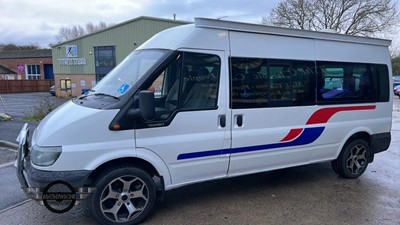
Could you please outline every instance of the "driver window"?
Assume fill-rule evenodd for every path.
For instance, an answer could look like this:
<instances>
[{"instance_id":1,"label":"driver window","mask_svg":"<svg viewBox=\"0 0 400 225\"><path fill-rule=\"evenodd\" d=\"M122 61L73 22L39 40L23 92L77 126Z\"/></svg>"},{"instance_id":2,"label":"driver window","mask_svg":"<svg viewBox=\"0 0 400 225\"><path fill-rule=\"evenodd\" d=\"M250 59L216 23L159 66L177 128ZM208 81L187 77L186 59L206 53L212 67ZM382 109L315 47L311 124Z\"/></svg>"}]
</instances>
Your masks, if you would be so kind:
<instances>
[{"instance_id":1,"label":"driver window","mask_svg":"<svg viewBox=\"0 0 400 225\"><path fill-rule=\"evenodd\" d=\"M214 55L195 53L182 53L161 72L153 81L147 89L155 93L156 116L155 120L158 121L168 119L175 110L182 110L186 111L191 110L207 110L216 109L217 105L217 101L219 81L220 61L219 57Z\"/></svg>"}]
</instances>

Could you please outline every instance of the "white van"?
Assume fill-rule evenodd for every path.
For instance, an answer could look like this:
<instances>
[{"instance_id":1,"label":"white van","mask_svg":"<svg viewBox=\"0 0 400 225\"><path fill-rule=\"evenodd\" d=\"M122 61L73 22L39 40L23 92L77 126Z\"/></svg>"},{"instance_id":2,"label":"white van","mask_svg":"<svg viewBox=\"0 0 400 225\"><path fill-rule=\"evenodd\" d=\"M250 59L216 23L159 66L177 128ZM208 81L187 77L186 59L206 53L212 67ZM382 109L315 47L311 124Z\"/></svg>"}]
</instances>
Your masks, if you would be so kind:
<instances>
[{"instance_id":1,"label":"white van","mask_svg":"<svg viewBox=\"0 0 400 225\"><path fill-rule=\"evenodd\" d=\"M49 189L49 184L58 180L68 183L75 191L92 192L89 199L93 216L103 224L138 223L149 214L158 196L167 190L194 183L326 161L330 161L335 172L346 178L358 178L374 158L374 154L388 149L391 138L392 105L391 82L392 70L388 48L390 41L386 40L283 28L208 19L196 19L194 24L176 27L159 33L137 49L103 79L88 93L68 102L48 115L33 133L30 146L27 126L21 130L18 165L19 179L23 188L38 198Z\"/></svg>"}]
</instances>

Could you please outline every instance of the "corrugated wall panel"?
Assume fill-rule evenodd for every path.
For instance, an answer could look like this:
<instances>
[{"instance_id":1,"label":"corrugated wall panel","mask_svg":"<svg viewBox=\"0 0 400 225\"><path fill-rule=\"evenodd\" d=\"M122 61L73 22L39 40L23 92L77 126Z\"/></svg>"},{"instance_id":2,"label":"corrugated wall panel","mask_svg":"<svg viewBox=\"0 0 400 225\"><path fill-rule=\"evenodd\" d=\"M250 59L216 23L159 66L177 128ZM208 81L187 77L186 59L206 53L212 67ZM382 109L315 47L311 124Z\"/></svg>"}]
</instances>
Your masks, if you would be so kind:
<instances>
[{"instance_id":1,"label":"corrugated wall panel","mask_svg":"<svg viewBox=\"0 0 400 225\"><path fill-rule=\"evenodd\" d=\"M66 42L61 45L57 45L52 49L54 70L54 74L95 74L95 60L94 47L99 46L116 46L116 62L119 63L131 52L146 41L155 34L165 29L184 24L185 22L143 17L140 19L114 26L104 31L77 39L70 42ZM77 45L78 49L78 58L82 58L86 59L86 65L78 65L70 66L60 65L58 59L66 58L65 55L65 45Z\"/></svg>"}]
</instances>

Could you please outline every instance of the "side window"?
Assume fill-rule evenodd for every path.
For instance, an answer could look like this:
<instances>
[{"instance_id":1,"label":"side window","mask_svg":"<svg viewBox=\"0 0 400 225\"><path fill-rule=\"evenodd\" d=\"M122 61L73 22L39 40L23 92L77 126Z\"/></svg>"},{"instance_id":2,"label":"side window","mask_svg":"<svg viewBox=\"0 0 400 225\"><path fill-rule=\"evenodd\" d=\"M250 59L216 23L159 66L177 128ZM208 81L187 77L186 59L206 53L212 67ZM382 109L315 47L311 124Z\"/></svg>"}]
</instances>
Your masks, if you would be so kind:
<instances>
[{"instance_id":1,"label":"side window","mask_svg":"<svg viewBox=\"0 0 400 225\"><path fill-rule=\"evenodd\" d=\"M182 56L180 55L164 69L158 75L152 82L150 86L146 89L153 92L155 96L156 116L155 120L164 120L168 118L171 114L178 106L178 102L179 90L181 79L180 80L181 74Z\"/></svg>"},{"instance_id":2,"label":"side window","mask_svg":"<svg viewBox=\"0 0 400 225\"><path fill-rule=\"evenodd\" d=\"M155 121L167 120L175 111L202 110L217 109L217 102L219 83L219 74L221 62L219 57L214 55L195 53L182 53L156 76L145 89L149 90L155 93L156 116Z\"/></svg>"},{"instance_id":3,"label":"side window","mask_svg":"<svg viewBox=\"0 0 400 225\"><path fill-rule=\"evenodd\" d=\"M268 107L291 106L315 104L315 66L314 62L303 61L285 60L259 59L255 58L231 58L231 100L232 108L255 108Z\"/></svg>"},{"instance_id":4,"label":"side window","mask_svg":"<svg viewBox=\"0 0 400 225\"><path fill-rule=\"evenodd\" d=\"M269 82L269 78L267 72L267 67L266 60L262 59L252 58L231 58L231 70L230 74L231 84L231 102L232 108L255 108L264 107L268 105Z\"/></svg>"},{"instance_id":5,"label":"side window","mask_svg":"<svg viewBox=\"0 0 400 225\"><path fill-rule=\"evenodd\" d=\"M270 99L270 106L294 106L315 104L315 84L316 80L315 75L315 63L306 61L280 60L269 60L269 69L271 90Z\"/></svg>"},{"instance_id":6,"label":"side window","mask_svg":"<svg viewBox=\"0 0 400 225\"><path fill-rule=\"evenodd\" d=\"M387 65L374 65L373 68L373 72L374 80L377 80L378 82L378 90L377 92L378 102L388 102L390 98L391 91L389 88L389 82L390 84L389 77L388 69Z\"/></svg>"},{"instance_id":7,"label":"side window","mask_svg":"<svg viewBox=\"0 0 400 225\"><path fill-rule=\"evenodd\" d=\"M317 62L318 86L318 102L335 102L339 101L354 102L359 102L375 100L376 98L375 90L376 90L375 84L370 66L366 64L347 63L327 62Z\"/></svg>"},{"instance_id":8,"label":"side window","mask_svg":"<svg viewBox=\"0 0 400 225\"><path fill-rule=\"evenodd\" d=\"M196 110L215 109L217 106L217 101L219 84L220 64L221 66L220 58L214 55L195 53L185 53L184 57L181 92L180 104L179 105L181 109L188 110Z\"/></svg>"}]
</instances>

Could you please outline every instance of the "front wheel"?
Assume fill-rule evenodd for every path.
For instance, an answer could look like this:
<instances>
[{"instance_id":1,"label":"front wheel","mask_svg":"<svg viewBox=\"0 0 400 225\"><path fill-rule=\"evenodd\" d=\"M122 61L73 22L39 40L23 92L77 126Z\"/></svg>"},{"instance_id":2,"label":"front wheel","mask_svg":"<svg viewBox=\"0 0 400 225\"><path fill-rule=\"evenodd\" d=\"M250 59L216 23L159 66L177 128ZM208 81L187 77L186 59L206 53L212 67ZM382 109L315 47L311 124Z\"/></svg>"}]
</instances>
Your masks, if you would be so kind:
<instances>
[{"instance_id":1,"label":"front wheel","mask_svg":"<svg viewBox=\"0 0 400 225\"><path fill-rule=\"evenodd\" d=\"M369 154L370 148L368 142L362 139L355 139L345 145L342 151L337 159L331 162L333 170L338 173L341 177L352 179L356 178L360 176L364 173L366 169L368 164L367 155Z\"/></svg>"},{"instance_id":2,"label":"front wheel","mask_svg":"<svg viewBox=\"0 0 400 225\"><path fill-rule=\"evenodd\" d=\"M154 205L156 197L156 190L154 182L148 173L140 169L132 167L121 168L123 167L115 169L101 177L95 184L96 189L94 193L92 193L90 200L91 212L95 219L102 224L118 224L122 225L131 224L136 224L144 220L151 211Z\"/></svg>"}]
</instances>

